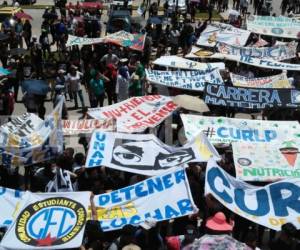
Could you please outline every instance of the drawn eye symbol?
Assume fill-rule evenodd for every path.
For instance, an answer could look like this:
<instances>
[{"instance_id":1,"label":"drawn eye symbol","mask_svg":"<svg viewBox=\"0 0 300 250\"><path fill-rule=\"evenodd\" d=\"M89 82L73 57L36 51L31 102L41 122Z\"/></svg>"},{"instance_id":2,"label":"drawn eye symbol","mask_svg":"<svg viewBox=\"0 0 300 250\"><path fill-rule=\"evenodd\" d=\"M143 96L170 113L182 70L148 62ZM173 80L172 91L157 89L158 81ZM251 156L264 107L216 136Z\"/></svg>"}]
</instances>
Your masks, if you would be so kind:
<instances>
[{"instance_id":1,"label":"drawn eye symbol","mask_svg":"<svg viewBox=\"0 0 300 250\"><path fill-rule=\"evenodd\" d=\"M140 162L142 158L138 155L133 153L127 153L117 152L116 154L115 152L115 157L116 155L118 159L119 158L120 161L127 161L136 162Z\"/></svg>"}]
</instances>

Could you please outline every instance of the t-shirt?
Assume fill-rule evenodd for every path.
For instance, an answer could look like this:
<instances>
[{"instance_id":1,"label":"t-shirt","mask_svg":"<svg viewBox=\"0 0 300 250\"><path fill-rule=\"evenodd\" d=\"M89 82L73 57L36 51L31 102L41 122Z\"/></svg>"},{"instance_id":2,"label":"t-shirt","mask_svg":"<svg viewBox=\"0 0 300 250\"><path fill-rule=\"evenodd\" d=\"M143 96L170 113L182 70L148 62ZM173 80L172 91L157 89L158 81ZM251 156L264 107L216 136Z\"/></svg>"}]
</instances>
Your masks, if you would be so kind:
<instances>
[{"instance_id":1,"label":"t-shirt","mask_svg":"<svg viewBox=\"0 0 300 250\"><path fill-rule=\"evenodd\" d=\"M75 75L75 76L70 74L69 72L68 77L68 81L70 85L70 89L73 93L74 92L81 90L81 77L83 74L81 72L77 71Z\"/></svg>"},{"instance_id":2,"label":"t-shirt","mask_svg":"<svg viewBox=\"0 0 300 250\"><path fill-rule=\"evenodd\" d=\"M102 95L104 92L104 85L102 79L91 79L90 84L90 86L92 90L96 96Z\"/></svg>"}]
</instances>

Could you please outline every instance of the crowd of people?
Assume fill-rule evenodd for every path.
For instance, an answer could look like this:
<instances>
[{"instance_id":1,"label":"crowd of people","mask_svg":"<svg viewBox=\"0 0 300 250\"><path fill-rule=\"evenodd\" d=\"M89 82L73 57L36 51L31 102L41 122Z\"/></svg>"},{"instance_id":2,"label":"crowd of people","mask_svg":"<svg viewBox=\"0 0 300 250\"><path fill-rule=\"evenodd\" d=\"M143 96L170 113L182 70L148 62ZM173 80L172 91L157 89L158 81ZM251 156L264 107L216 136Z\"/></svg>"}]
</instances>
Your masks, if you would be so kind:
<instances>
[{"instance_id":1,"label":"crowd of people","mask_svg":"<svg viewBox=\"0 0 300 250\"><path fill-rule=\"evenodd\" d=\"M52 101L54 107L63 95L67 104L64 108L63 119L68 119L68 107L72 102L72 108L82 112L80 119L87 119L88 107L94 108L117 103L132 97L159 93L158 88L147 81L145 70L149 68L161 70L166 68L150 63L155 59L165 55L187 55L208 24L212 22L213 10L223 12L232 7L241 13L239 17L225 21L237 28L244 28L244 17L248 11L248 5L253 4L254 14L262 15L267 1L257 0L241 0L233 1L233 6L229 6L228 0L188 2L187 14L181 14L176 11L169 13L168 3L155 2L155 6L148 1L145 5L150 17L157 16L159 7L163 7L168 22L155 24L148 23L138 32L147 34L143 51L138 51L109 44L101 44L66 47L68 35L91 37L98 37L103 34L102 11L76 8L66 9L65 4L45 10L40 35L33 34L30 20L15 19L13 23L7 18L2 24L3 35L7 36L0 44L0 59L3 68L8 69L11 73L0 81L0 115L9 116L14 114L14 102L23 102L28 112L35 113L44 118L46 113L45 102ZM88 249L98 250L103 249L115 250L198 249L200 244L207 241L208 249L264 249L279 250L286 249L293 250L300 249L300 231L291 223L284 224L280 233L270 230L234 214L210 195L204 196L205 164L192 163L186 170L194 202L199 209L199 213L169 221L159 222L148 220L138 227L127 225L121 231L103 232L96 221L88 221L81 250ZM104 167L85 169L85 160L88 147L89 137L82 136L77 140L83 147L85 153L78 152L72 147L67 147L63 154L50 161L25 168L25 174L22 168L0 168L0 185L4 187L40 192L51 191L54 178L62 171L69 174L72 182L71 186L60 186L62 191L91 191L95 195L122 188L148 178L145 176L119 171ZM233 62L226 61L226 69L221 72L225 85L232 86L229 71L249 78L274 75L281 71L256 68ZM21 99L19 89L24 81L33 79L42 80L49 82L49 93L39 95L25 92ZM264 110L263 116L270 120L300 120L298 110L272 110ZM224 157L220 164L225 171L235 176L231 148L218 148L219 153ZM249 112L232 108L212 107L208 115L234 117L237 112ZM296 14L299 10L299 1L283 0L281 6L283 15L292 11ZM255 45L262 37L271 47L279 39L251 34L246 46ZM178 132L183 126L178 114L187 110L181 110L173 114L173 121L179 126L173 131L174 145L179 145ZM198 92L168 89L170 96L182 93L200 96ZM299 73L288 71L288 77L293 78L294 87L299 87ZM196 21L195 15L198 10L209 13L207 20ZM220 248L209 248L209 236L223 243ZM164 142L164 123L158 127L158 137ZM12 55L10 51L20 48L20 54ZM292 59L292 63L299 64L299 57Z\"/></svg>"}]
</instances>

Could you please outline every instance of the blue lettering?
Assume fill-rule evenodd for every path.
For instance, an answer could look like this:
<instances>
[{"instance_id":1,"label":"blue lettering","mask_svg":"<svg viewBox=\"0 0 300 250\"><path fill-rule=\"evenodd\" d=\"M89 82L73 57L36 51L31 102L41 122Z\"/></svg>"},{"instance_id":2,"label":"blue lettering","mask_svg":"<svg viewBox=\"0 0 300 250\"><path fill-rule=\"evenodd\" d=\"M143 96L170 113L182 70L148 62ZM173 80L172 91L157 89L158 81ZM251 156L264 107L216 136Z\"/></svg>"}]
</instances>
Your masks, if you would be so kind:
<instances>
[{"instance_id":1,"label":"blue lettering","mask_svg":"<svg viewBox=\"0 0 300 250\"><path fill-rule=\"evenodd\" d=\"M184 170L180 170L180 171L175 172L175 182L178 184L182 182L183 181L185 181L185 172Z\"/></svg>"},{"instance_id":2,"label":"blue lettering","mask_svg":"<svg viewBox=\"0 0 300 250\"><path fill-rule=\"evenodd\" d=\"M179 200L177 203L181 215L184 215L189 212L193 211L193 208L190 200L188 199L181 199L183 200Z\"/></svg>"},{"instance_id":3,"label":"blue lettering","mask_svg":"<svg viewBox=\"0 0 300 250\"><path fill-rule=\"evenodd\" d=\"M111 202L113 203L117 203L122 201L123 200L119 197L118 196L118 190L111 192Z\"/></svg>"},{"instance_id":4,"label":"blue lettering","mask_svg":"<svg viewBox=\"0 0 300 250\"><path fill-rule=\"evenodd\" d=\"M158 177L154 179L148 179L147 182L148 190L149 194L151 194L155 192L155 191L159 192L163 191L163 187L162 183L161 178Z\"/></svg>"},{"instance_id":5,"label":"blue lettering","mask_svg":"<svg viewBox=\"0 0 300 250\"><path fill-rule=\"evenodd\" d=\"M173 174L166 174L168 175L164 175L162 178L164 185L165 189L167 189L173 186L175 184L171 181L172 175Z\"/></svg>"},{"instance_id":6,"label":"blue lettering","mask_svg":"<svg viewBox=\"0 0 300 250\"><path fill-rule=\"evenodd\" d=\"M134 188L134 186L128 186L126 187L125 187L119 190L121 194L122 193L125 193L125 199L127 200L131 200L131 190L135 189Z\"/></svg>"},{"instance_id":7,"label":"blue lettering","mask_svg":"<svg viewBox=\"0 0 300 250\"><path fill-rule=\"evenodd\" d=\"M166 219L171 219L169 218L177 217L179 216L179 212L175 210L175 209L168 205L165 207L165 213Z\"/></svg>"},{"instance_id":8,"label":"blue lettering","mask_svg":"<svg viewBox=\"0 0 300 250\"><path fill-rule=\"evenodd\" d=\"M141 221L141 219L139 215L135 215L131 217L130 220L129 224L134 225L138 225Z\"/></svg>"},{"instance_id":9,"label":"blue lettering","mask_svg":"<svg viewBox=\"0 0 300 250\"><path fill-rule=\"evenodd\" d=\"M148 192L144 190L143 191L144 182L142 182L138 184L135 186L135 192L137 197L143 197L148 195Z\"/></svg>"},{"instance_id":10,"label":"blue lettering","mask_svg":"<svg viewBox=\"0 0 300 250\"><path fill-rule=\"evenodd\" d=\"M125 224L126 226L127 222L126 218L121 218L119 219L116 219L112 220L111 225L112 227L117 228L122 228ZM119 220L119 224L118 221L118 220Z\"/></svg>"},{"instance_id":11,"label":"blue lettering","mask_svg":"<svg viewBox=\"0 0 300 250\"><path fill-rule=\"evenodd\" d=\"M108 194L101 194L98 199L99 205L99 206L103 206L107 204L110 200L110 195Z\"/></svg>"},{"instance_id":12,"label":"blue lettering","mask_svg":"<svg viewBox=\"0 0 300 250\"><path fill-rule=\"evenodd\" d=\"M217 129L217 135L220 137L224 138L228 138L228 135L227 135L222 132L227 130L227 128L223 127L221 127Z\"/></svg>"},{"instance_id":13,"label":"blue lettering","mask_svg":"<svg viewBox=\"0 0 300 250\"><path fill-rule=\"evenodd\" d=\"M99 141L104 141L106 138L106 134L102 133L96 133L96 139Z\"/></svg>"},{"instance_id":14,"label":"blue lettering","mask_svg":"<svg viewBox=\"0 0 300 250\"><path fill-rule=\"evenodd\" d=\"M270 142L270 141L275 139L277 136L277 135L276 131L270 130L266 130L265 133L266 142Z\"/></svg>"}]
</instances>

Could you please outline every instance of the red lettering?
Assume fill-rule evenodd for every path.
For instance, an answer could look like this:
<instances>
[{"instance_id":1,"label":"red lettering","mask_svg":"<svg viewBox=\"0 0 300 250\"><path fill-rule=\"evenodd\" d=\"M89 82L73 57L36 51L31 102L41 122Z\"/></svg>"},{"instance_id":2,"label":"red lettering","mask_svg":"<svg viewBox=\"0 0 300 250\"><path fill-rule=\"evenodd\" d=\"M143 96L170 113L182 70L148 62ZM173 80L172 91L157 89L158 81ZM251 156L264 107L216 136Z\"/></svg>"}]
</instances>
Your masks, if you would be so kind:
<instances>
[{"instance_id":1,"label":"red lettering","mask_svg":"<svg viewBox=\"0 0 300 250\"><path fill-rule=\"evenodd\" d=\"M130 115L137 120L142 120L142 117L140 116L135 112Z\"/></svg>"},{"instance_id":2,"label":"red lettering","mask_svg":"<svg viewBox=\"0 0 300 250\"><path fill-rule=\"evenodd\" d=\"M70 128L70 120L63 120L63 128L68 129Z\"/></svg>"},{"instance_id":3,"label":"red lettering","mask_svg":"<svg viewBox=\"0 0 300 250\"><path fill-rule=\"evenodd\" d=\"M147 112L147 113L142 110L138 109L137 112L138 112L142 115L146 117L150 115L151 113L152 112Z\"/></svg>"}]
</instances>

